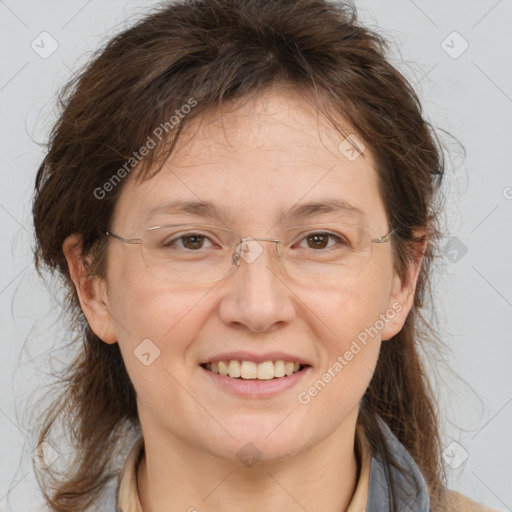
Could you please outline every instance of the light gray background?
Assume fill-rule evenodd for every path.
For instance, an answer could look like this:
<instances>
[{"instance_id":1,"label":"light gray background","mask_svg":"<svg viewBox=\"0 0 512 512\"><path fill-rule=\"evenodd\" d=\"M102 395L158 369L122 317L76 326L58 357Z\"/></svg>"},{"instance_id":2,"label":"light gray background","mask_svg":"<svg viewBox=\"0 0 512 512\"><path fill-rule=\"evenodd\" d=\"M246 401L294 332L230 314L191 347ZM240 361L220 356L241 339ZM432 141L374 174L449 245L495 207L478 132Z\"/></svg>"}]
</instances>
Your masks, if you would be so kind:
<instances>
[{"instance_id":1,"label":"light gray background","mask_svg":"<svg viewBox=\"0 0 512 512\"><path fill-rule=\"evenodd\" d=\"M438 266L436 301L443 339L452 353L431 363L439 371L434 383L442 401L445 454L451 487L499 510L512 510L512 445L510 435L512 423L511 318L512 308L512 246L511 242L512 196L511 149L512 89L511 55L512 41L512 1L357 0L362 20L394 39L398 50L392 60L408 77L421 98L428 120L452 133L468 149L465 161L455 142L445 137L449 151L446 182L447 206L446 248ZM48 350L63 341L62 325L55 324L59 306L34 273L31 254L32 234L30 211L34 176L44 151L36 144L44 141L55 118L55 92L104 40L118 31L125 22L143 14L152 1L100 0L0 1L0 106L1 175L0 198L0 317L2 329L0 371L0 510L32 511L40 501L30 462L29 434L25 424L24 402L34 396L36 386L50 383L45 375ZM59 47L48 57L52 41L41 33L47 31ZM444 361L453 369L460 379L444 368Z\"/></svg>"}]
</instances>

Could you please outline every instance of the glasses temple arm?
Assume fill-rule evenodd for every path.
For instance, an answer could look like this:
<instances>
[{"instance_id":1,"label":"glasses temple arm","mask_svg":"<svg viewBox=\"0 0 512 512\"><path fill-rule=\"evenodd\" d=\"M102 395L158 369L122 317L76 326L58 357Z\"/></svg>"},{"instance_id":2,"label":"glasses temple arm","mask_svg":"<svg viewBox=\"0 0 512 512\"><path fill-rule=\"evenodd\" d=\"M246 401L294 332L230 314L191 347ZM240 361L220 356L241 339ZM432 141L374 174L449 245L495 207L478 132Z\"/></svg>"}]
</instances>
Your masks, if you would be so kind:
<instances>
[{"instance_id":1,"label":"glasses temple arm","mask_svg":"<svg viewBox=\"0 0 512 512\"><path fill-rule=\"evenodd\" d=\"M142 239L138 238L132 238L130 239L124 238L109 231L105 231L105 235L108 236L112 237L124 243L133 244L140 244Z\"/></svg>"}]
</instances>

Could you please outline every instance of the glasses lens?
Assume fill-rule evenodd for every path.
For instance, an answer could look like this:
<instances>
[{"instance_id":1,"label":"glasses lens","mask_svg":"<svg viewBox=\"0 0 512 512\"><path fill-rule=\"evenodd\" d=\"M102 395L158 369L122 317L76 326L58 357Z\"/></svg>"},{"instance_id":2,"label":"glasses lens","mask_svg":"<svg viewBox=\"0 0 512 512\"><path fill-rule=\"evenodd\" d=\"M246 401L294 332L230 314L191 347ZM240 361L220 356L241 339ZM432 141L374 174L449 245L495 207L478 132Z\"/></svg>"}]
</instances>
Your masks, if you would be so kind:
<instances>
[{"instance_id":1,"label":"glasses lens","mask_svg":"<svg viewBox=\"0 0 512 512\"><path fill-rule=\"evenodd\" d=\"M144 233L141 244L144 261L150 273L159 279L175 282L194 283L217 281L227 275L234 267L234 262L243 259L249 265L260 256L266 243L257 239L247 238L240 245L240 236L226 229L213 226L193 224L182 224L150 228ZM371 233L365 227L343 224L318 224L293 228L286 231L277 244L279 258L286 274L306 284L327 283L334 280L355 276L361 272L371 259L372 241Z\"/></svg>"},{"instance_id":2,"label":"glasses lens","mask_svg":"<svg viewBox=\"0 0 512 512\"><path fill-rule=\"evenodd\" d=\"M235 234L221 228L192 224L183 224L151 228L145 232L142 238L142 248L143 258L150 273L159 279L177 282L206 282L220 279L230 271L233 252L233 248L238 243L238 238Z\"/></svg>"},{"instance_id":3,"label":"glasses lens","mask_svg":"<svg viewBox=\"0 0 512 512\"><path fill-rule=\"evenodd\" d=\"M365 228L361 226L341 224L319 224L321 225L297 227L287 231L286 242L281 249L282 260L288 274L301 281L327 282L358 275L368 263L371 257L372 240L370 232Z\"/></svg>"}]
</instances>

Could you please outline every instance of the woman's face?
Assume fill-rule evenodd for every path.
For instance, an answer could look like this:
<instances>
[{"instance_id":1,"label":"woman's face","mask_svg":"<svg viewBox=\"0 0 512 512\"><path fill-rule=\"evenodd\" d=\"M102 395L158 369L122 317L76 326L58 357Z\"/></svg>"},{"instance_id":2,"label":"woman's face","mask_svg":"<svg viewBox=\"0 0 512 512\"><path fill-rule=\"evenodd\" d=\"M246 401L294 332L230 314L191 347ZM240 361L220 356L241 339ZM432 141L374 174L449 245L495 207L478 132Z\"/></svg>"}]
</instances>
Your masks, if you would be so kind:
<instances>
[{"instance_id":1,"label":"woman's face","mask_svg":"<svg viewBox=\"0 0 512 512\"><path fill-rule=\"evenodd\" d=\"M98 303L86 305L86 313L93 329L106 343L118 342L136 392L143 433L170 438L221 458L234 459L253 449L265 460L298 454L355 423L358 405L372 377L382 341L398 333L410 308L410 291L393 273L391 243L374 244L370 261L358 275L331 281L296 281L283 273L272 242L261 242L262 252L253 262L241 261L239 268L221 281L199 284L175 283L159 279L147 270L139 247L110 238L105 286L97 288ZM367 225L375 238L390 231L377 185L377 174L368 148L354 161L352 153L343 151L343 137L300 98L274 88L236 109L198 118L186 127L174 154L159 173L141 184L130 175L117 203L111 229L124 238L139 238L146 228L163 224L200 223L226 226L244 236L281 238L285 229L298 225L342 221ZM227 376L214 375L201 365L225 357L229 352L243 352L245 361L284 360L305 362L310 366L295 376L263 381L248 380L245 391ZM288 220L282 216L309 202L324 205L333 200L342 200L361 211L309 208L304 217ZM176 212L161 207L175 201L212 203L217 209L217 217L208 216L206 208ZM267 393L276 383L283 388ZM290 378L291 386L281 384Z\"/></svg>"}]
</instances>

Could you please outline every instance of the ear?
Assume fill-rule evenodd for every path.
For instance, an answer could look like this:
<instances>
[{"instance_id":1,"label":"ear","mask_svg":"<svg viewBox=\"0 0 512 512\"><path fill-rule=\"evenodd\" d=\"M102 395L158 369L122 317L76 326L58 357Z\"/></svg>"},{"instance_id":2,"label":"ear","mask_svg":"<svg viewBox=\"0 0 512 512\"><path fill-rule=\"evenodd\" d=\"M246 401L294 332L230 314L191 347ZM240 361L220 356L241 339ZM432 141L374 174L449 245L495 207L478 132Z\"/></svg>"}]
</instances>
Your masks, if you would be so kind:
<instances>
[{"instance_id":1,"label":"ear","mask_svg":"<svg viewBox=\"0 0 512 512\"><path fill-rule=\"evenodd\" d=\"M82 254L82 241L80 235L74 234L68 237L64 242L62 248L67 261L71 278L75 286L82 310L93 332L101 339L107 343L112 344L118 341L114 329L114 325L108 307L108 301L105 281L97 275L93 275L89 273L87 264Z\"/></svg>"},{"instance_id":2,"label":"ear","mask_svg":"<svg viewBox=\"0 0 512 512\"><path fill-rule=\"evenodd\" d=\"M400 332L413 305L418 277L422 264L427 242L425 238L423 241L415 244L414 254L412 259L409 263L403 280L395 273L393 277L392 291L389 298L388 309L389 314L386 315L389 319L382 331L382 340L388 340ZM425 232L420 233L414 233L419 236Z\"/></svg>"}]
</instances>

